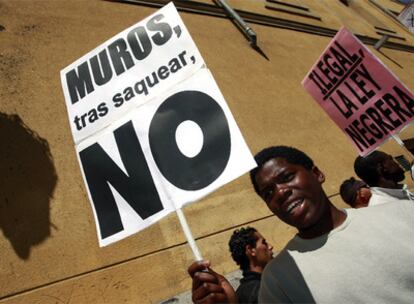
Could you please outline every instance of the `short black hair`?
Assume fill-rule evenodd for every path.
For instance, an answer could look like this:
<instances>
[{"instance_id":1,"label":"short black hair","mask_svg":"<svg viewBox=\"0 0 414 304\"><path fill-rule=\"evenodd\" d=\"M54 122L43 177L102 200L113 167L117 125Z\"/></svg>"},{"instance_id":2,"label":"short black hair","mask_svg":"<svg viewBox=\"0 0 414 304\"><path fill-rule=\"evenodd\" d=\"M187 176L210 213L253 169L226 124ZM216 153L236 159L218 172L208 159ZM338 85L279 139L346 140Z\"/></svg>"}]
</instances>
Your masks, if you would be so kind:
<instances>
[{"instance_id":1,"label":"short black hair","mask_svg":"<svg viewBox=\"0 0 414 304\"><path fill-rule=\"evenodd\" d=\"M250 245L251 246L255 247L256 243L258 239L255 235L256 229L252 227L243 227L239 229L236 229L233 233L229 241L229 247L233 260L239 265L241 270L248 270L250 262L246 254L246 246Z\"/></svg>"},{"instance_id":2,"label":"short black hair","mask_svg":"<svg viewBox=\"0 0 414 304\"><path fill-rule=\"evenodd\" d=\"M307 155L303 152L295 148L286 146L273 146L264 149L256 154L254 157L258 166L250 171L250 178L256 192L260 197L258 186L256 180L256 175L259 170L265 163L271 159L276 158L283 158L291 164L299 165L303 166L306 170L311 170L314 166L313 160Z\"/></svg>"},{"instance_id":3,"label":"short black hair","mask_svg":"<svg viewBox=\"0 0 414 304\"><path fill-rule=\"evenodd\" d=\"M354 170L357 176L360 178L370 186L376 186L379 180L380 176L378 169L379 164L383 162L387 158L387 154L381 151L374 151L365 157L358 156L354 162Z\"/></svg>"},{"instance_id":4,"label":"short black hair","mask_svg":"<svg viewBox=\"0 0 414 304\"><path fill-rule=\"evenodd\" d=\"M364 187L367 187L366 183L362 181L358 180L357 180L353 177L351 177L343 182L340 187L340 195L344 202L354 208L357 196L357 194L358 190Z\"/></svg>"}]
</instances>

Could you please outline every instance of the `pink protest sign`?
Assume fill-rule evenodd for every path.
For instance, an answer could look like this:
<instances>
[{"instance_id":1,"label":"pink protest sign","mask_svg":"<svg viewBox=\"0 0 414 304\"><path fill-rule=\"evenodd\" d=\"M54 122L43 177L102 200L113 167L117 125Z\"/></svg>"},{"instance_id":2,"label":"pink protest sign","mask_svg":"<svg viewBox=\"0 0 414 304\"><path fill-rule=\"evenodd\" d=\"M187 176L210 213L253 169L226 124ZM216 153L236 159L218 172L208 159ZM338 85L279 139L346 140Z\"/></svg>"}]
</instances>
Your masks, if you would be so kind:
<instances>
[{"instance_id":1,"label":"pink protest sign","mask_svg":"<svg viewBox=\"0 0 414 304\"><path fill-rule=\"evenodd\" d=\"M378 147L389 137L397 133L414 119L414 96L383 63L350 32L346 28L341 28L301 83L304 87L350 139L363 157Z\"/></svg>"}]
</instances>

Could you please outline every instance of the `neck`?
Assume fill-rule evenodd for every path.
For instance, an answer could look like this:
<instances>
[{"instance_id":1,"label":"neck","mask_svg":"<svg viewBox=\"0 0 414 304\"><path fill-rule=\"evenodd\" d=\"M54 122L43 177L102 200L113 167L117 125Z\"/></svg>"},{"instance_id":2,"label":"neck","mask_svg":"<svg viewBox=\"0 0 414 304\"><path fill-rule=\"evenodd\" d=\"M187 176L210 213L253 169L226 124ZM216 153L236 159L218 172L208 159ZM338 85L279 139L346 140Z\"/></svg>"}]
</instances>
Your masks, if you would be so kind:
<instances>
[{"instance_id":1,"label":"neck","mask_svg":"<svg viewBox=\"0 0 414 304\"><path fill-rule=\"evenodd\" d=\"M368 201L366 202L357 203L352 206L351 207L355 209L362 208L364 208L368 206L369 202Z\"/></svg>"},{"instance_id":2,"label":"neck","mask_svg":"<svg viewBox=\"0 0 414 304\"><path fill-rule=\"evenodd\" d=\"M304 239L310 239L315 238L328 233L339 226L345 221L346 217L346 213L345 213L334 206L325 195L325 201L318 220L316 223L309 227L299 230L298 236Z\"/></svg>"},{"instance_id":3,"label":"neck","mask_svg":"<svg viewBox=\"0 0 414 304\"><path fill-rule=\"evenodd\" d=\"M253 272L262 273L264 269L265 268L259 265L254 265L250 264L249 269L249 270Z\"/></svg>"}]
</instances>

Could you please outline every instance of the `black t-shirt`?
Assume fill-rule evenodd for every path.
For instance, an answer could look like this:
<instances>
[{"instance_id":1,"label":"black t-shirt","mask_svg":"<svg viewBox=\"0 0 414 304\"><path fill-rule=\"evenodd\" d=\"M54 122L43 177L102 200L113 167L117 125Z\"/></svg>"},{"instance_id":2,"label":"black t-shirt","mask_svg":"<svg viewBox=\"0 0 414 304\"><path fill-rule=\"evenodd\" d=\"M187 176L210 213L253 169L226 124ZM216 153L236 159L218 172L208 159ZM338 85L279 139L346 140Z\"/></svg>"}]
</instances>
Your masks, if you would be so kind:
<instances>
[{"instance_id":1,"label":"black t-shirt","mask_svg":"<svg viewBox=\"0 0 414 304\"><path fill-rule=\"evenodd\" d=\"M240 281L240 286L237 288L236 293L239 303L250 303L254 304L258 303L258 297L260 285L261 275L260 273L249 271L243 271L243 277Z\"/></svg>"}]
</instances>

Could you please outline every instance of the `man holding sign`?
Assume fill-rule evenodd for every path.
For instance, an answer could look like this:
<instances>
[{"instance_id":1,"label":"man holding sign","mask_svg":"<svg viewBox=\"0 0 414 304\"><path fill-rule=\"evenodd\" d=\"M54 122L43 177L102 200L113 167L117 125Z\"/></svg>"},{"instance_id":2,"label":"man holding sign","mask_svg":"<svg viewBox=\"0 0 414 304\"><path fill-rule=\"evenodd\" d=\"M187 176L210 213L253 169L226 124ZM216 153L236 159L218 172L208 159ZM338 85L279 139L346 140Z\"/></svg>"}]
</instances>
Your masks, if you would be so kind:
<instances>
[{"instance_id":1,"label":"man holding sign","mask_svg":"<svg viewBox=\"0 0 414 304\"><path fill-rule=\"evenodd\" d=\"M340 210L333 205L322 188L322 184L325 180L324 175L307 155L294 148L280 146L264 149L254 157L259 166L251 171L251 179L256 193L264 200L271 211L281 220L297 229L298 233L275 258L268 263L262 277L258 303L345 303L350 302L375 303L411 303L414 296L414 251L413 240L414 222L412 218L414 206L411 201L400 200L395 203L368 208ZM195 303L215 303L227 300L234 301L234 295L225 280L214 272L201 272L208 265L204 262L195 262L189 268L189 272L193 279L193 299Z\"/></svg>"}]
</instances>

